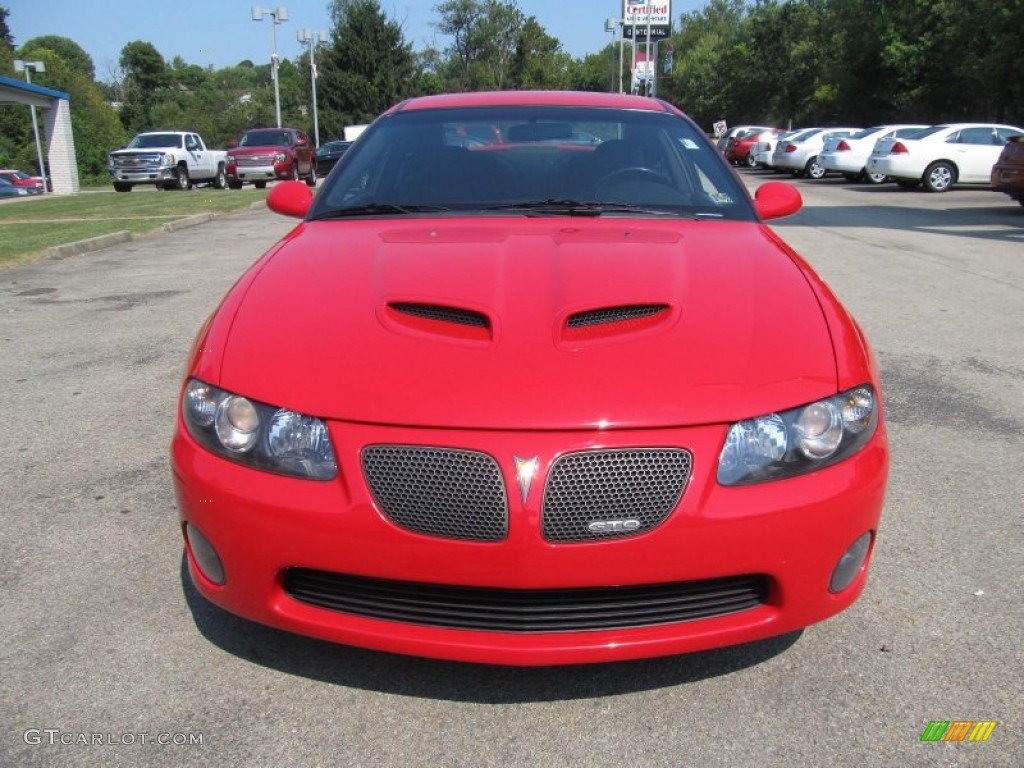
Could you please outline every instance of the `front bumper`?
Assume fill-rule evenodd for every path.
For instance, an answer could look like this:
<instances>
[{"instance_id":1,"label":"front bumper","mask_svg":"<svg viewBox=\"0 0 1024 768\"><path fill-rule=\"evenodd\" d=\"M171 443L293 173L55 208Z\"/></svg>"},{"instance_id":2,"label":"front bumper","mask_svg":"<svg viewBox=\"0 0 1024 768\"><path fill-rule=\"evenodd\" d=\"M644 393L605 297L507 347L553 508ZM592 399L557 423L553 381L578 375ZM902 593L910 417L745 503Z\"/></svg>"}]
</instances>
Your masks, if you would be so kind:
<instances>
[{"instance_id":1,"label":"front bumper","mask_svg":"<svg viewBox=\"0 0 1024 768\"><path fill-rule=\"evenodd\" d=\"M887 443L882 429L860 453L832 467L799 478L738 488L721 487L713 478L726 427L716 426L650 431L522 433L405 429L334 423L329 424L339 467L338 479L327 483L299 480L256 471L212 455L196 444L180 424L172 445L172 462L181 520L199 530L218 553L227 578L221 587L207 579L186 543L191 578L202 595L228 611L266 625L335 642L412 655L496 664L535 665L599 662L682 653L757 640L793 631L831 616L853 603L864 588L868 559L849 587L834 595L828 585L839 558L860 535L877 532L887 471ZM682 622L580 631L497 631L454 628L372 618L311 605L290 595L285 582L294 569L425 584L523 591L667 584L757 574L767 586L763 602L746 610ZM693 469L681 500L665 521L645 534L580 543L551 543L541 536L540 509L546 475L558 457L566 452L641 446L684 447L693 454ZM397 526L380 514L363 475L359 454L366 445L452 446L487 453L498 461L507 491L509 518L507 537L495 543L461 541L420 534ZM524 502L512 456L537 455L539 470Z\"/></svg>"},{"instance_id":2,"label":"front bumper","mask_svg":"<svg viewBox=\"0 0 1024 768\"><path fill-rule=\"evenodd\" d=\"M107 169L112 181L128 183L148 183L170 181L176 179L176 166L162 166L161 167L130 169Z\"/></svg>"},{"instance_id":3,"label":"front bumper","mask_svg":"<svg viewBox=\"0 0 1024 768\"><path fill-rule=\"evenodd\" d=\"M228 165L226 171L229 178L244 182L284 180L291 178L291 163L275 163L271 165Z\"/></svg>"}]
</instances>

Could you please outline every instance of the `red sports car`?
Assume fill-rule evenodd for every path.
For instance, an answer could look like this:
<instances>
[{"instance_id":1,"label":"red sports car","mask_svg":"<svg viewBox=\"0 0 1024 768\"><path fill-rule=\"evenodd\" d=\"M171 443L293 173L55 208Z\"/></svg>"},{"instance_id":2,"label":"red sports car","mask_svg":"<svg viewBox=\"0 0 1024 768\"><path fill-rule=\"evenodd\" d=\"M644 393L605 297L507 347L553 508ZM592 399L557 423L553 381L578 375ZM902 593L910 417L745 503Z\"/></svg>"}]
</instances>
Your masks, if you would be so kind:
<instances>
[{"instance_id":1,"label":"red sports car","mask_svg":"<svg viewBox=\"0 0 1024 768\"><path fill-rule=\"evenodd\" d=\"M762 221L798 211L800 195L786 183L768 182L751 198L703 132L673 105L641 97L592 93L508 92L425 97L402 102L380 117L342 159L316 196L301 182L280 183L269 196L270 208L303 221L241 277L197 336L183 385L171 457L189 569L199 593L230 612L281 629L346 644L421 656L516 666L597 662L680 653L767 638L821 621L853 604L863 589L882 509L888 460L877 364L859 327L815 273ZM499 127L502 140L468 147L450 143L454 126Z\"/></svg>"}]
</instances>

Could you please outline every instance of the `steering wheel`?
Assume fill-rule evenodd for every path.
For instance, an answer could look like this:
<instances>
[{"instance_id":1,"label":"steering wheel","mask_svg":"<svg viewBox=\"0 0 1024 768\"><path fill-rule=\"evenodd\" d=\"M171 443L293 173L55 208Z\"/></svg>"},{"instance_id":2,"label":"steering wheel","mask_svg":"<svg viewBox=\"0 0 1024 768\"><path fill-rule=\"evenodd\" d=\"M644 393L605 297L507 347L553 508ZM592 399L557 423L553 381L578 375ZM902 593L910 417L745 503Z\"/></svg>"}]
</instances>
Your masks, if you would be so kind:
<instances>
[{"instance_id":1,"label":"steering wheel","mask_svg":"<svg viewBox=\"0 0 1024 768\"><path fill-rule=\"evenodd\" d=\"M607 186L628 181L638 181L658 184L671 187L670 182L661 174L650 168L639 166L616 169L607 174L599 180L595 192L599 193Z\"/></svg>"}]
</instances>

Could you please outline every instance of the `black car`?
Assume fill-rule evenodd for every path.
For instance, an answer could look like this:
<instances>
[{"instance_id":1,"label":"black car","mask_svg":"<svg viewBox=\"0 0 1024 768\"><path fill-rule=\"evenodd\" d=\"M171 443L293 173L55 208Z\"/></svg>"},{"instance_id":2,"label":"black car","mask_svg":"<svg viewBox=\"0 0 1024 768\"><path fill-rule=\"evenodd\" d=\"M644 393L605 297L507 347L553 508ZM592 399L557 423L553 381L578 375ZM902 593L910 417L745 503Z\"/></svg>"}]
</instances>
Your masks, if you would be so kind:
<instances>
[{"instance_id":1,"label":"black car","mask_svg":"<svg viewBox=\"0 0 1024 768\"><path fill-rule=\"evenodd\" d=\"M317 174L320 176L326 176L336 163L344 154L353 142L338 140L324 143L317 149L316 158Z\"/></svg>"}]
</instances>

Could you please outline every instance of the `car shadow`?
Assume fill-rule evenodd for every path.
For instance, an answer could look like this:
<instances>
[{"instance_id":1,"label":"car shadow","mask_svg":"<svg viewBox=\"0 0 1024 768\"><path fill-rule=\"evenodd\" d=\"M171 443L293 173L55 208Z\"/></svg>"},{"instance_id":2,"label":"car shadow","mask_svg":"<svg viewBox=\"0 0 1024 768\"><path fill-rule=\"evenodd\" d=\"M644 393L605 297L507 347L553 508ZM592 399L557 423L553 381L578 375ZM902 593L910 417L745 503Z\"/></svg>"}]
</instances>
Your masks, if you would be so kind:
<instances>
[{"instance_id":1,"label":"car shadow","mask_svg":"<svg viewBox=\"0 0 1024 768\"><path fill-rule=\"evenodd\" d=\"M199 631L208 641L230 654L270 669L335 685L412 697L486 704L524 703L593 698L631 693L689 683L727 674L762 663L786 651L801 637L802 630L766 640L715 650L661 658L600 664L553 667L515 667L462 663L403 656L330 643L267 627L230 614L209 602L193 586L184 554L181 563L181 579L184 597Z\"/></svg>"},{"instance_id":2,"label":"car shadow","mask_svg":"<svg viewBox=\"0 0 1024 768\"><path fill-rule=\"evenodd\" d=\"M975 207L967 208L952 206L928 208L883 204L874 205L828 206L805 205L800 212L790 217L770 222L773 228L811 227L887 229L983 240L1024 243L1024 217L1018 205L999 207Z\"/></svg>"},{"instance_id":3,"label":"car shadow","mask_svg":"<svg viewBox=\"0 0 1024 768\"><path fill-rule=\"evenodd\" d=\"M747 180L755 180L753 191L764 181L784 180L800 189L805 186L832 187L840 186L850 192L864 197L864 204L844 205L817 205L805 203L797 214L769 222L773 228L809 227L889 229L995 241L1024 243L1024 211L1017 202L984 186L963 186L943 195L930 194L919 189L902 189L891 183L878 185L852 184L838 176L818 180L796 179L778 179L779 174L766 173L762 176L746 175ZM979 205L979 201L986 201L986 196L990 199L1006 201ZM969 200L969 205L958 205L965 198Z\"/></svg>"}]
</instances>

